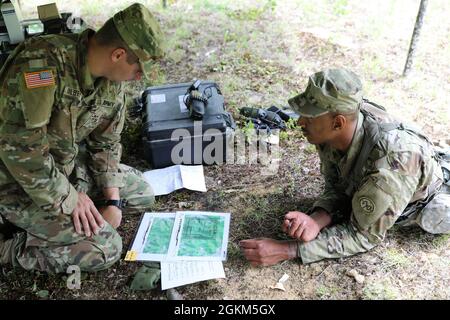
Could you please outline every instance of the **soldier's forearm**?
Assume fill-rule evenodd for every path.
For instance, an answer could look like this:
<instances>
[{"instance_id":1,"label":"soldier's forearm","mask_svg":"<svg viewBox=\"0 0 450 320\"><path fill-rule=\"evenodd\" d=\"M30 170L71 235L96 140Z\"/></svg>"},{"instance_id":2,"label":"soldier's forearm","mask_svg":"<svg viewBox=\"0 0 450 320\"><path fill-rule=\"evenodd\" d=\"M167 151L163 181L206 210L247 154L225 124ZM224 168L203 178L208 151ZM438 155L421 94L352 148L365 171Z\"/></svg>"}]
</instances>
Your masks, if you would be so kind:
<instances>
[{"instance_id":1,"label":"soldier's forearm","mask_svg":"<svg viewBox=\"0 0 450 320\"><path fill-rule=\"evenodd\" d=\"M113 188L104 188L103 191L104 196L106 200L118 200L120 199L120 195L119 188L111 187Z\"/></svg>"},{"instance_id":2,"label":"soldier's forearm","mask_svg":"<svg viewBox=\"0 0 450 320\"><path fill-rule=\"evenodd\" d=\"M325 210L322 208L316 208L314 213L312 215L311 213L311 218L319 225L320 229L321 230L326 227L330 225L332 221L331 215Z\"/></svg>"},{"instance_id":3,"label":"soldier's forearm","mask_svg":"<svg viewBox=\"0 0 450 320\"><path fill-rule=\"evenodd\" d=\"M295 240L290 240L288 243L287 254L288 252L288 259L290 259L299 258L300 257L298 253L299 252L298 248L299 242Z\"/></svg>"}]
</instances>

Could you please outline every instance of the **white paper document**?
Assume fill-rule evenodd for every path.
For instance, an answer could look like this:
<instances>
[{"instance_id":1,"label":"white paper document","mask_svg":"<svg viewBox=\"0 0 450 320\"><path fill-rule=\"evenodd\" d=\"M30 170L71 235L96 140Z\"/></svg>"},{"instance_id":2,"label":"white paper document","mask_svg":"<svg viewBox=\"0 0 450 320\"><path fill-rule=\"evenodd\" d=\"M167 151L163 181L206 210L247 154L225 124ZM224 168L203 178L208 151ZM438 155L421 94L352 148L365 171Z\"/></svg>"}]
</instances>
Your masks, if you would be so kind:
<instances>
[{"instance_id":1,"label":"white paper document","mask_svg":"<svg viewBox=\"0 0 450 320\"><path fill-rule=\"evenodd\" d=\"M130 249L127 253L125 260L130 261L184 261L188 260L205 261L226 261L230 220L230 213L191 211L183 211L185 212L167 213L145 213L142 218L135 238Z\"/></svg>"},{"instance_id":2,"label":"white paper document","mask_svg":"<svg viewBox=\"0 0 450 320\"><path fill-rule=\"evenodd\" d=\"M225 278L222 261L226 259L231 213L194 211L180 211L175 213L159 212L150 212L144 213L134 240L125 257L125 261L161 261L161 285L163 290L196 282L218 278Z\"/></svg>"},{"instance_id":3,"label":"white paper document","mask_svg":"<svg viewBox=\"0 0 450 320\"><path fill-rule=\"evenodd\" d=\"M174 165L166 168L147 171L142 174L146 182L151 185L156 196L162 195L166 195L176 190L183 188L191 190L205 192L207 191L206 187L204 174L202 165L193 166L179 165Z\"/></svg>"},{"instance_id":4,"label":"white paper document","mask_svg":"<svg viewBox=\"0 0 450 320\"><path fill-rule=\"evenodd\" d=\"M225 278L225 275L222 261L179 261L177 262L161 262L161 286L163 290L197 282L202 281L219 278Z\"/></svg>"}]
</instances>

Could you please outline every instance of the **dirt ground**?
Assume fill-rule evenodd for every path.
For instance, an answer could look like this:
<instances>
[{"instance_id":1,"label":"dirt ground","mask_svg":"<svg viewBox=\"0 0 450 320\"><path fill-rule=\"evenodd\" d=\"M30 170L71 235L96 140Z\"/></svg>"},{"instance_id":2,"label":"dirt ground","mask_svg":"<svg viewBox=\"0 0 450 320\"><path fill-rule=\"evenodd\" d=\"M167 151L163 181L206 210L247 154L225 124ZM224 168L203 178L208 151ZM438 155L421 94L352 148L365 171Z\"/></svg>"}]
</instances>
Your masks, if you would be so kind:
<instances>
[{"instance_id":1,"label":"dirt ground","mask_svg":"<svg viewBox=\"0 0 450 320\"><path fill-rule=\"evenodd\" d=\"M303 90L310 74L328 67L347 67L359 74L363 81L367 98L384 106L392 113L404 120L415 123L439 145L450 144L450 45L450 24L441 24L450 14L450 7L446 0L430 0L413 69L407 79L401 76L419 4L419 0L367 1L346 0L296 1L221 1L194 0L190 1L170 1L167 9L162 8L159 1L144 1L160 20L168 39L169 53L152 84L186 82L196 78L216 81L222 89L227 106L241 127L246 126L237 109L244 106L285 106L288 98ZM367 253L344 259L324 261L303 266L294 261L288 261L272 267L254 268L247 264L239 250L238 243L241 239L256 237L284 238L280 228L283 215L290 210L306 210L320 194L323 186L317 155L298 130L292 129L281 137L281 162L276 175L261 175L261 165L244 165L232 164L204 167L208 192L179 191L157 198L155 211L174 211L182 209L232 212L228 258L224 265L227 278L196 283L178 289L187 299L339 299L450 299L450 235L432 236L416 228L392 229L382 244ZM83 274L81 290L67 290L65 275L49 275L0 267L0 299L167 299L161 291L136 292L129 289L130 280L141 264L121 260L110 269L93 274ZM113 4L98 0L94 4L79 0L76 8L89 24L98 28L110 15L131 1L117 1ZM139 121L129 120L124 133L125 148L124 161L146 171L149 167L142 157L139 135ZM126 248L130 245L140 216L126 216L119 230ZM270 289L284 273L289 275L284 291ZM141 82L130 86L128 90L132 98L151 83ZM364 278L359 282L347 274L353 269ZM29 1L24 7L31 16L36 2ZM59 9L76 10L67 2L58 2Z\"/></svg>"}]
</instances>

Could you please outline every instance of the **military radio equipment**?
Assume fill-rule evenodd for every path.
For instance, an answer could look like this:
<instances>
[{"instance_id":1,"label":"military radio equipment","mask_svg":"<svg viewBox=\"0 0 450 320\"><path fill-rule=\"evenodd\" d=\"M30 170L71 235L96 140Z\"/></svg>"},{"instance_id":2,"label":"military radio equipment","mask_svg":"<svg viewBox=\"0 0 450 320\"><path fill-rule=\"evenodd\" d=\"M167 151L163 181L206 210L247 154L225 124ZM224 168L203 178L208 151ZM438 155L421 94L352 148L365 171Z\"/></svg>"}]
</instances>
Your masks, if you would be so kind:
<instances>
[{"instance_id":1,"label":"military radio equipment","mask_svg":"<svg viewBox=\"0 0 450 320\"><path fill-rule=\"evenodd\" d=\"M18 44L28 38L36 35L79 32L86 28L84 21L80 18L73 18L71 13L59 13L55 3L38 6L39 19L23 19L21 7L17 0L0 0L0 68L4 63L8 56Z\"/></svg>"},{"instance_id":2,"label":"military radio equipment","mask_svg":"<svg viewBox=\"0 0 450 320\"><path fill-rule=\"evenodd\" d=\"M256 129L286 129L286 125L282 118L276 113L268 110L261 109L261 108L244 107L240 109L240 113L244 116L248 118L256 125Z\"/></svg>"},{"instance_id":3,"label":"military radio equipment","mask_svg":"<svg viewBox=\"0 0 450 320\"><path fill-rule=\"evenodd\" d=\"M202 80L196 80L188 89L183 99L185 104L189 110L189 115L192 119L197 120L202 120L205 113L205 108L207 107L208 99L199 89Z\"/></svg>"},{"instance_id":4,"label":"military radio equipment","mask_svg":"<svg viewBox=\"0 0 450 320\"><path fill-rule=\"evenodd\" d=\"M144 151L144 156L153 168L160 168L178 164L223 164L226 159L227 142L232 140L233 130L235 126L232 116L226 111L224 98L217 84L213 82L197 80L193 83L181 83L150 87L143 92L140 99L135 100L137 114L142 113L143 125L142 135ZM143 112L139 111L141 105Z\"/></svg>"},{"instance_id":5,"label":"military radio equipment","mask_svg":"<svg viewBox=\"0 0 450 320\"><path fill-rule=\"evenodd\" d=\"M279 108L275 106L271 106L266 110L274 112L280 116L282 120L286 122L292 119L295 121L297 121L299 119L299 115L287 107L282 107L282 109Z\"/></svg>"}]
</instances>

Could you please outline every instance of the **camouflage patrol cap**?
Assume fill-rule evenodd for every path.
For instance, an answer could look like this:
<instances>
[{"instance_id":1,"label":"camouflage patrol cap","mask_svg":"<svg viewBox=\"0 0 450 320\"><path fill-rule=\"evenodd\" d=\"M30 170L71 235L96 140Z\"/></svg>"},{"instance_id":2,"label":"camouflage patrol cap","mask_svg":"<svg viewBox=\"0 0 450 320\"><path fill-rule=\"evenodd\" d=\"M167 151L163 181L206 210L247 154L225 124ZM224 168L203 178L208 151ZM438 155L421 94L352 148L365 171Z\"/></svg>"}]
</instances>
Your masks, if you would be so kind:
<instances>
[{"instance_id":1,"label":"camouflage patrol cap","mask_svg":"<svg viewBox=\"0 0 450 320\"><path fill-rule=\"evenodd\" d=\"M344 69L329 69L316 73L310 76L306 90L302 93L288 100L289 105L302 116L314 118L330 112L335 112L344 114L348 114L357 111L362 100L362 83L356 74L351 71Z\"/></svg>"},{"instance_id":2,"label":"camouflage patrol cap","mask_svg":"<svg viewBox=\"0 0 450 320\"><path fill-rule=\"evenodd\" d=\"M114 15L112 19L115 26L122 39L139 59L140 64L145 77L148 78L151 71L154 59L164 56L163 37L159 24L155 18L143 4L135 3Z\"/></svg>"}]
</instances>

